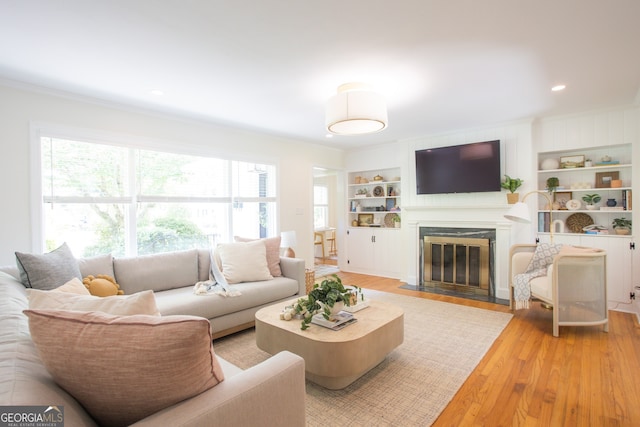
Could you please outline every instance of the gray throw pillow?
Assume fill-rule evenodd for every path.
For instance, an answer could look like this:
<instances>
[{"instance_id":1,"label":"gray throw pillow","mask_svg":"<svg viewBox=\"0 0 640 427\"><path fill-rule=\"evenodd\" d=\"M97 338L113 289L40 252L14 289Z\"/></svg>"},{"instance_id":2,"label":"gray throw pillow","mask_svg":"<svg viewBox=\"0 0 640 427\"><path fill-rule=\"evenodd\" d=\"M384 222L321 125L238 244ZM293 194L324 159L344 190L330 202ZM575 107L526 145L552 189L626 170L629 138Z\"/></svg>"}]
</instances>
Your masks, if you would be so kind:
<instances>
[{"instance_id":1,"label":"gray throw pillow","mask_svg":"<svg viewBox=\"0 0 640 427\"><path fill-rule=\"evenodd\" d=\"M60 247L48 253L40 255L15 252L17 265L20 275L21 282L25 287L46 290L54 289L64 284L75 277L82 281L82 277L79 268L78 263L71 251L64 242Z\"/></svg>"}]
</instances>

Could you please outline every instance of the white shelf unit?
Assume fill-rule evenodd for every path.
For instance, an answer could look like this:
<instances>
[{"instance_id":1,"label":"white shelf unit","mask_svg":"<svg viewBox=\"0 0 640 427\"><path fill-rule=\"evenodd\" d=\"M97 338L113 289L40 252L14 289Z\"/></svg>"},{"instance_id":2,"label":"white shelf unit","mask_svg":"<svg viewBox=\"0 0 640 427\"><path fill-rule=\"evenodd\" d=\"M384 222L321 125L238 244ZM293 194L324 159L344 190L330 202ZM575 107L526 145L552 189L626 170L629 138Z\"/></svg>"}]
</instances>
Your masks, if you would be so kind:
<instances>
[{"instance_id":1,"label":"white shelf unit","mask_svg":"<svg viewBox=\"0 0 640 427\"><path fill-rule=\"evenodd\" d=\"M547 191L547 178L556 177L559 181L559 187L551 196L553 201L577 200L580 204L580 208L572 210L564 208L563 203L552 207L552 216L554 221L559 220L566 222L570 215L577 213L587 214L593 219L594 224L606 227L608 234L598 234L594 237L612 237L617 235L611 224L614 218L625 218L631 220L633 204L631 150L631 144L589 148L576 150L538 153L538 164L542 165L546 159L555 159L559 162L562 157L583 156L596 164L605 156L609 156L612 160L620 163L600 166L538 170L538 190ZM593 210L587 209L586 204L581 198L588 194L598 194L601 198ZM542 197L538 197L538 213L549 213L548 201ZM620 188L603 187L599 185L610 185L609 177L623 181ZM616 201L616 210L608 209L607 202L611 199ZM565 234L577 234L572 232L565 226ZM539 231L542 232L543 226L539 224Z\"/></svg>"},{"instance_id":2,"label":"white shelf unit","mask_svg":"<svg viewBox=\"0 0 640 427\"><path fill-rule=\"evenodd\" d=\"M348 172L347 194L348 203L347 208L346 265L340 268L345 271L395 278L399 278L401 261L398 249L400 245L402 236L396 222L391 221L391 217L401 217L401 194L400 168L394 168Z\"/></svg>"},{"instance_id":3,"label":"white shelf unit","mask_svg":"<svg viewBox=\"0 0 640 427\"><path fill-rule=\"evenodd\" d=\"M538 190L546 191L546 180L550 177L558 177L560 186L553 195L557 196L564 192L571 192L571 198L582 202L579 210L552 210L552 219L565 222L565 233L554 232L554 242L559 243L599 248L607 251L607 296L610 306L615 306L619 303L629 303L629 291L632 287L632 259L633 235L617 235L612 227L612 219L621 217L632 220L632 209L618 211L602 210L608 199L616 199L617 206L621 206L623 192L631 194L630 207L633 208L632 175L632 144L626 144L550 152L542 152L538 154L538 164L540 168L543 161L550 158L560 161L560 157L583 155L595 164L606 156L620 163L603 166L581 167L560 169L538 170ZM594 224L606 226L608 234L589 234L569 231L566 222L570 215L576 213L588 214L593 220ZM598 187L596 174L604 174L601 176L612 176L612 172L616 172L623 185L619 188ZM593 211L585 208L586 203L581 198L587 194L598 194L602 197ZM549 212L546 199L538 196L538 212L543 214ZM550 232L537 232L541 242L550 242Z\"/></svg>"},{"instance_id":4,"label":"white shelf unit","mask_svg":"<svg viewBox=\"0 0 640 427\"><path fill-rule=\"evenodd\" d=\"M363 227L398 228L390 218L401 216L401 200L400 191L401 185L399 168L352 172L348 174L348 227Z\"/></svg>"}]
</instances>

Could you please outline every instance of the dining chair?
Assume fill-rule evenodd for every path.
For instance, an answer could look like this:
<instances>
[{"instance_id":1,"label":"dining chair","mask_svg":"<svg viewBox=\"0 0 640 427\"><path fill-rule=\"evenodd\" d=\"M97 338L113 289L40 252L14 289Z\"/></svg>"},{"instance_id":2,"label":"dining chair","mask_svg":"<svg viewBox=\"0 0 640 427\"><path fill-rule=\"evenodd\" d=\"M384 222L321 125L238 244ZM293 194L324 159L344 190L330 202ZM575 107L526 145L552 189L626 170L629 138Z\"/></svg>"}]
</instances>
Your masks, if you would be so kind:
<instances>
[{"instance_id":1,"label":"dining chair","mask_svg":"<svg viewBox=\"0 0 640 427\"><path fill-rule=\"evenodd\" d=\"M335 230L331 230L330 233L329 237L326 238L326 240L329 244L329 256L336 255L337 255L336 239L335 234Z\"/></svg>"},{"instance_id":2,"label":"dining chair","mask_svg":"<svg viewBox=\"0 0 640 427\"><path fill-rule=\"evenodd\" d=\"M321 245L322 251L322 258L325 258L325 250L324 237L324 233L322 232L314 232L314 245Z\"/></svg>"}]
</instances>

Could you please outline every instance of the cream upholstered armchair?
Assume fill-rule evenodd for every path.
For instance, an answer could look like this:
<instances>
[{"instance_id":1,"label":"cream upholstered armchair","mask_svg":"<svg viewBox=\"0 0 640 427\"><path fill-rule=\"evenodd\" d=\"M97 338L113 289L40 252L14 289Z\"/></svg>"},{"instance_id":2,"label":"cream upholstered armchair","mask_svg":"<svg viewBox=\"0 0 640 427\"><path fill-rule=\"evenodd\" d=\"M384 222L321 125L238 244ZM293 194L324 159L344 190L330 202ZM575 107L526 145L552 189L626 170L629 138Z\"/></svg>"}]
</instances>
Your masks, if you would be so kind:
<instances>
[{"instance_id":1,"label":"cream upholstered armchair","mask_svg":"<svg viewBox=\"0 0 640 427\"><path fill-rule=\"evenodd\" d=\"M533 278L529 281L531 296L553 306L553 336L559 336L559 326L579 326L604 325L604 332L608 331L606 251L600 249L571 246L565 246L553 259L553 263L549 266L545 275ZM510 254L510 307L514 309L514 277L519 274L525 273L534 255L537 245L533 244L519 244L511 247Z\"/></svg>"}]
</instances>

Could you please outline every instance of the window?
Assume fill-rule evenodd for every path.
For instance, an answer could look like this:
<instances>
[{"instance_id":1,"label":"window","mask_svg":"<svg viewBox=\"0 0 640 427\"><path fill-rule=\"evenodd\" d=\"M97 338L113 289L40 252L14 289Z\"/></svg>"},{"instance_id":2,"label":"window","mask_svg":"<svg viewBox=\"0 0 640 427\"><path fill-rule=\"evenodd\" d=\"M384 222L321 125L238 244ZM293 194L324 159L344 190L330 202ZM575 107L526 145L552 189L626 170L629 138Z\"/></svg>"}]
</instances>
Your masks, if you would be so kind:
<instances>
[{"instance_id":1,"label":"window","mask_svg":"<svg viewBox=\"0 0 640 427\"><path fill-rule=\"evenodd\" d=\"M274 165L256 164L209 157L179 154L97 143L50 137L41 137L40 142L41 155L44 237L46 250L52 250L64 242L68 243L78 257L109 253L119 256L146 254L192 248L209 248L217 242L231 241L234 235L257 238L274 235L276 231L276 169Z\"/></svg>"},{"instance_id":2,"label":"window","mask_svg":"<svg viewBox=\"0 0 640 427\"><path fill-rule=\"evenodd\" d=\"M328 200L328 190L327 186L323 185L314 185L314 228L321 228L328 227L328 215L329 211Z\"/></svg>"}]
</instances>

